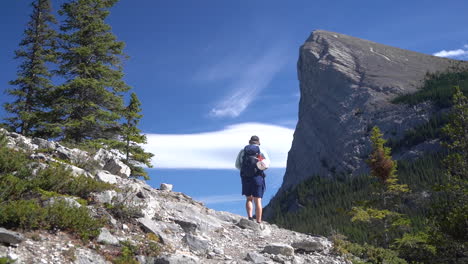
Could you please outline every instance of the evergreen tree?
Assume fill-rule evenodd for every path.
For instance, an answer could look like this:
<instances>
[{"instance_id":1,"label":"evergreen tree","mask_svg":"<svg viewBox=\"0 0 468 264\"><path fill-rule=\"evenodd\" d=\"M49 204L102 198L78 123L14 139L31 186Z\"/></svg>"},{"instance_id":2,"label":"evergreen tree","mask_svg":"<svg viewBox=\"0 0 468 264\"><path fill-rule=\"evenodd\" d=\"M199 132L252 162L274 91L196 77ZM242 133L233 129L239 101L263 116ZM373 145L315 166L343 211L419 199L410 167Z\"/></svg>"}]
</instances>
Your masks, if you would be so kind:
<instances>
[{"instance_id":1,"label":"evergreen tree","mask_svg":"<svg viewBox=\"0 0 468 264\"><path fill-rule=\"evenodd\" d=\"M398 184L397 167L396 162L392 160L390 148L383 146L386 142L378 127L373 127L370 138L372 145L372 151L367 162L370 168L371 174L377 181L375 184L376 191L371 199L373 200L364 201L362 206L357 206L353 207L351 212L353 221L365 222L373 224L375 244L385 247L390 245L391 239L390 234L394 234L397 229L404 227L408 227L409 222L404 215L398 212L401 202L401 195L409 191L407 184Z\"/></svg>"},{"instance_id":2,"label":"evergreen tree","mask_svg":"<svg viewBox=\"0 0 468 264\"><path fill-rule=\"evenodd\" d=\"M122 92L129 91L129 86L122 80L123 76L121 62L123 55L124 42L117 41L111 31L111 27L103 21L110 14L109 10L118 0L73 0L62 5L61 14L67 16L60 29L65 33L61 35L64 51L61 57L60 73L65 77L66 81L58 90L57 99L55 103L55 111L61 115L61 125L64 130L63 136L65 140L73 142L82 142L86 140L103 139L118 139L120 114L124 107Z\"/></svg>"},{"instance_id":3,"label":"evergreen tree","mask_svg":"<svg viewBox=\"0 0 468 264\"><path fill-rule=\"evenodd\" d=\"M32 2L33 11L26 29L24 32L25 37L20 43L20 49L16 51L16 59L23 60L17 74L17 79L10 82L11 85L17 86L17 88L7 90L7 93L15 98L14 102L5 104L5 110L14 116L6 119L9 127L13 130L25 135L34 135L49 134L48 129L47 112L50 99L49 95L53 86L50 79L52 75L48 68L48 63L55 62L57 57L56 46L56 41L57 33L51 26L57 22L51 12L51 5L50 0L36 0Z\"/></svg>"},{"instance_id":4,"label":"evergreen tree","mask_svg":"<svg viewBox=\"0 0 468 264\"><path fill-rule=\"evenodd\" d=\"M468 256L466 249L468 248L468 145L468 99L463 94L457 86L456 91L453 97L453 107L451 115L451 121L443 128L443 132L447 135L447 141L443 143L447 148L449 152L447 157L444 161L447 167L448 182L438 187L438 199L434 205L434 211L431 218L433 224L431 229L434 239L434 244L438 249L438 261L448 263L466 263Z\"/></svg>"},{"instance_id":5,"label":"evergreen tree","mask_svg":"<svg viewBox=\"0 0 468 264\"><path fill-rule=\"evenodd\" d=\"M151 168L151 159L154 155L151 153L145 152L143 148L138 144L145 144L147 140L146 136L142 134L140 129L138 129L138 124L142 116L140 113L141 111L141 103L135 93L131 94L130 102L123 113L126 122L122 127L122 135L125 144L123 150L124 150L125 158L124 162L130 167L132 172L131 175L136 177L141 176L148 180L149 178L147 172L138 164L143 164Z\"/></svg>"}]
</instances>

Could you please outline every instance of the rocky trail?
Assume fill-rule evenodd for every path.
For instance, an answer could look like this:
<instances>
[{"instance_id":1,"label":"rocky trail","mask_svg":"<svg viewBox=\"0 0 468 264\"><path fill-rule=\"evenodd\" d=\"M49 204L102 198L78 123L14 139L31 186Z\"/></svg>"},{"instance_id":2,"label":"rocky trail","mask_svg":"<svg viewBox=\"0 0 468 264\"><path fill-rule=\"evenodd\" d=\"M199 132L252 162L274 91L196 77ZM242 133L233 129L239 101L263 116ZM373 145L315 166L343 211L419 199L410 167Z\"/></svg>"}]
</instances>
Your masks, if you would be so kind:
<instances>
[{"instance_id":1,"label":"rocky trail","mask_svg":"<svg viewBox=\"0 0 468 264\"><path fill-rule=\"evenodd\" d=\"M141 180L129 178L130 169L119 160L118 153L101 149L97 153L93 154L77 149L68 148L56 143L37 138L29 138L2 130L7 136L8 146L13 151L26 151L30 153L31 166L38 169L47 167L50 162L62 162L77 175L83 174L101 181L115 184L116 189L92 194L92 198L87 205L82 205L77 202L75 197L62 197L71 206L87 206L93 216L108 219L97 238L85 242L68 233L60 230L46 231L28 231L0 229L0 259L7 257L18 263L74 263L78 264L111 263L112 257L121 254L126 250L133 249L133 263L288 263L350 263L343 258L332 253L333 245L327 238L299 233L281 228L266 222L259 224L244 217L226 212L212 210L183 193L173 192L171 184L161 184L159 189L153 188ZM118 207L127 209L120 218L110 213L110 209ZM94 163L94 170L79 167L75 164L83 164L82 160ZM40 151L47 149L47 154Z\"/></svg>"}]
</instances>

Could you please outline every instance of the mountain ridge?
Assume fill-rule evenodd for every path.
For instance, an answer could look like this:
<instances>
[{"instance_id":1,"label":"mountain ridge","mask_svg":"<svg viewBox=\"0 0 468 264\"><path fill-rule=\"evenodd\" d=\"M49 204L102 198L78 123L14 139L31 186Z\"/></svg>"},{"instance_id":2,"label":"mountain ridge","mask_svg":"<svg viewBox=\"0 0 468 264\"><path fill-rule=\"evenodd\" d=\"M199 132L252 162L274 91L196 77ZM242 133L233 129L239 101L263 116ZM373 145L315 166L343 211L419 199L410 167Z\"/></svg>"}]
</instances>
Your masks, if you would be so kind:
<instances>
[{"instance_id":1,"label":"mountain ridge","mask_svg":"<svg viewBox=\"0 0 468 264\"><path fill-rule=\"evenodd\" d=\"M297 64L301 95L299 110L299 118L290 152L288 156L287 167L279 194L295 186L302 181L314 175L332 177L337 173L356 175L367 171L364 159L371 149L367 135L373 125L379 126L387 138L401 138L407 130L426 122L432 114L438 111L431 103L425 102L412 106L391 103L398 96L415 92L420 88L427 74L468 67L468 63L419 53L389 46L329 31L315 30L301 47Z\"/></svg>"}]
</instances>

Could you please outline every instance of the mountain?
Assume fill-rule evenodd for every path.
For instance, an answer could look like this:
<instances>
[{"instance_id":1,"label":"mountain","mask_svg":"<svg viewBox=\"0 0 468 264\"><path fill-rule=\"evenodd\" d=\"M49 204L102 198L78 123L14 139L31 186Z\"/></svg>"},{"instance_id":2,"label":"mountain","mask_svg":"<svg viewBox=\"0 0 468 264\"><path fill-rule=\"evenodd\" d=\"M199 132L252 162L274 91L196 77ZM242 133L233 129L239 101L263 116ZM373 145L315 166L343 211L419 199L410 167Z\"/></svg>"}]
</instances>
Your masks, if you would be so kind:
<instances>
[{"instance_id":1,"label":"mountain","mask_svg":"<svg viewBox=\"0 0 468 264\"><path fill-rule=\"evenodd\" d=\"M129 178L130 168L120 161L120 152L101 149L90 152L59 143L38 138L29 138L0 128L0 263L58 263L92 264L117 263L176 264L207 263L351 263L344 258L332 253L333 245L327 238L299 233L281 228L266 222L259 224L238 215L209 209L185 194L172 191L171 184L162 184L159 189L153 188L140 179Z\"/></svg>"},{"instance_id":2,"label":"mountain","mask_svg":"<svg viewBox=\"0 0 468 264\"><path fill-rule=\"evenodd\" d=\"M367 172L364 161L371 150L367 134L373 126L379 126L387 139L402 139L409 130L427 122L439 109L427 101L413 105L392 103L392 100L399 96L416 92L423 84L428 74L467 67L468 63L419 53L389 46L329 31L315 30L301 47L297 65L301 96L299 108L299 117L291 149L289 153L283 183L278 193L282 193L296 186L305 180L315 175L323 177L335 177L340 174L345 175L355 175ZM420 153L438 149L436 145L430 142L424 142L400 153L398 157L416 156Z\"/></svg>"}]
</instances>

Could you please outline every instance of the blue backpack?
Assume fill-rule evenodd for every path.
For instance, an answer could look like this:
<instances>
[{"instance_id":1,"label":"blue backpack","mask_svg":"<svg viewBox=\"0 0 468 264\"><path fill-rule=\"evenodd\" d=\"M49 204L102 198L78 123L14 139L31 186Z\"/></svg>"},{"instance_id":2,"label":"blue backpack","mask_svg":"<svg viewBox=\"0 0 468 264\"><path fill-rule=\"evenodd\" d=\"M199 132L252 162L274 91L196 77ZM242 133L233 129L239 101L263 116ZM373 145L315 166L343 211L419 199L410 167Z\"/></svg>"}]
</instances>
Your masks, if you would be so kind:
<instances>
[{"instance_id":1,"label":"blue backpack","mask_svg":"<svg viewBox=\"0 0 468 264\"><path fill-rule=\"evenodd\" d=\"M260 150L259 146L255 145L247 145L244 149L244 153L242 162L241 171L241 177L246 177L246 178L258 176L260 175L263 176L263 171L257 168L258 156L260 154Z\"/></svg>"}]
</instances>

